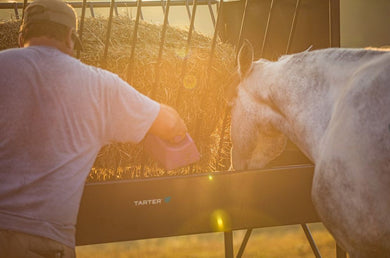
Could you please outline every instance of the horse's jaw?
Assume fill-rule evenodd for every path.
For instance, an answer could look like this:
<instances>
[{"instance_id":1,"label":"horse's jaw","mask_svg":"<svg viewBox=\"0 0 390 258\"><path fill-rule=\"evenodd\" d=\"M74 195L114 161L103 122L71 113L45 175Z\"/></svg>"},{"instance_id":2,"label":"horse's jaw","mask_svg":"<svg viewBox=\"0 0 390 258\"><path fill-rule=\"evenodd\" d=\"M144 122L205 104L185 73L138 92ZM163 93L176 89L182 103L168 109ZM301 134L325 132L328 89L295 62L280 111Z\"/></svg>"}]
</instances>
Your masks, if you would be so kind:
<instances>
[{"instance_id":1,"label":"horse's jaw","mask_svg":"<svg viewBox=\"0 0 390 258\"><path fill-rule=\"evenodd\" d=\"M277 136L271 137L259 137L258 142L256 146L250 154L246 156L242 156L244 152L241 150L236 150L233 145L232 151L232 163L231 167L235 170L247 170L260 169L265 167L269 163L280 155L285 150L287 143L287 137L284 135L279 133Z\"/></svg>"},{"instance_id":2,"label":"horse's jaw","mask_svg":"<svg viewBox=\"0 0 390 258\"><path fill-rule=\"evenodd\" d=\"M288 138L284 134L278 133L270 137L263 137L253 152L251 158L248 162L247 167L249 169L259 169L263 168L283 153L286 147Z\"/></svg>"},{"instance_id":3,"label":"horse's jaw","mask_svg":"<svg viewBox=\"0 0 390 258\"><path fill-rule=\"evenodd\" d=\"M261 160L242 160L238 162L233 162L229 170L230 171L235 171L252 170L264 168L267 164L268 162Z\"/></svg>"}]
</instances>

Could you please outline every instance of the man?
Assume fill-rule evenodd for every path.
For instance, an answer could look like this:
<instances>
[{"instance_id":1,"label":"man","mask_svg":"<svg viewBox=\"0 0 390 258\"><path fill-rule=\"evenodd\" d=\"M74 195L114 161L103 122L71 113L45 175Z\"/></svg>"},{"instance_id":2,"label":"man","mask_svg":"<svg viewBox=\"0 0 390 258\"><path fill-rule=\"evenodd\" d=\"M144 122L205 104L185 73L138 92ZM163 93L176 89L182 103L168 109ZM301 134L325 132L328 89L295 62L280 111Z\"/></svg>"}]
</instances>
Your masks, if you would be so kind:
<instances>
[{"instance_id":1,"label":"man","mask_svg":"<svg viewBox=\"0 0 390 258\"><path fill-rule=\"evenodd\" d=\"M12 49L0 52L0 257L75 257L75 227L79 205L85 181L101 146L117 141L139 143L148 132L167 140L184 136L187 130L183 121L175 110L165 105L158 103L139 93L116 75L104 70L89 66L72 57L74 46L82 47L76 33L76 15L72 8L59 0L36 0L26 8L24 21L21 26L19 40L21 49Z\"/></svg>"}]
</instances>

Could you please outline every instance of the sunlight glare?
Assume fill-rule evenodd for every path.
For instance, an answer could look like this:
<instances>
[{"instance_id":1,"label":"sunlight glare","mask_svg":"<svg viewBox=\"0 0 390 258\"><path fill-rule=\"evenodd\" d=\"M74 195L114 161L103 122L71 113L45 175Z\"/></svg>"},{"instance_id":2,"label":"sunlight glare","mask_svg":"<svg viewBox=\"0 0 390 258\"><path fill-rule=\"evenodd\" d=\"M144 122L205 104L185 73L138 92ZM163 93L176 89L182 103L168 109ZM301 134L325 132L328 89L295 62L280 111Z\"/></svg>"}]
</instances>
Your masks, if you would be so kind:
<instances>
[{"instance_id":1,"label":"sunlight glare","mask_svg":"<svg viewBox=\"0 0 390 258\"><path fill-rule=\"evenodd\" d=\"M217 217L217 223L219 228L223 228L223 219L219 217L218 219Z\"/></svg>"},{"instance_id":2,"label":"sunlight glare","mask_svg":"<svg viewBox=\"0 0 390 258\"><path fill-rule=\"evenodd\" d=\"M183 86L187 89L193 89L195 88L197 84L197 80L195 76L191 74L187 75L186 75L183 80Z\"/></svg>"},{"instance_id":3,"label":"sunlight glare","mask_svg":"<svg viewBox=\"0 0 390 258\"><path fill-rule=\"evenodd\" d=\"M177 49L175 50L176 56L180 58L180 59L184 59L188 57L188 51L185 51L187 50L183 47L184 48Z\"/></svg>"},{"instance_id":4,"label":"sunlight glare","mask_svg":"<svg viewBox=\"0 0 390 258\"><path fill-rule=\"evenodd\" d=\"M230 226L230 218L228 214L223 210L215 210L211 215L211 225L213 230L217 232L222 232L229 231L231 227Z\"/></svg>"}]
</instances>

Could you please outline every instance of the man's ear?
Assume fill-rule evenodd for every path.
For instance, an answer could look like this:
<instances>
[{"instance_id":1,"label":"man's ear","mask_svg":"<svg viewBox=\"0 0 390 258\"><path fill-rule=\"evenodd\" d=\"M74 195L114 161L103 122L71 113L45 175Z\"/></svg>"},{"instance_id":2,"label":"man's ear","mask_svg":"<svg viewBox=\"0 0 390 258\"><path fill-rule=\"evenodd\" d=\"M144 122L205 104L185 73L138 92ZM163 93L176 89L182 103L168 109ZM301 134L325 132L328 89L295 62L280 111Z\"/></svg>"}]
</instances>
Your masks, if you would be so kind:
<instances>
[{"instance_id":1,"label":"man's ear","mask_svg":"<svg viewBox=\"0 0 390 258\"><path fill-rule=\"evenodd\" d=\"M73 51L75 42L73 41L72 36L72 29L69 29L66 36L65 40L65 44L67 48L68 48L72 51Z\"/></svg>"},{"instance_id":2,"label":"man's ear","mask_svg":"<svg viewBox=\"0 0 390 258\"><path fill-rule=\"evenodd\" d=\"M18 44L20 48L23 48L24 46L24 40L23 33L19 33L18 38Z\"/></svg>"},{"instance_id":3,"label":"man's ear","mask_svg":"<svg viewBox=\"0 0 390 258\"><path fill-rule=\"evenodd\" d=\"M245 39L240 49L237 57L238 69L240 75L242 80L249 72L250 72L253 66L254 52L253 48L251 44L248 40Z\"/></svg>"}]
</instances>

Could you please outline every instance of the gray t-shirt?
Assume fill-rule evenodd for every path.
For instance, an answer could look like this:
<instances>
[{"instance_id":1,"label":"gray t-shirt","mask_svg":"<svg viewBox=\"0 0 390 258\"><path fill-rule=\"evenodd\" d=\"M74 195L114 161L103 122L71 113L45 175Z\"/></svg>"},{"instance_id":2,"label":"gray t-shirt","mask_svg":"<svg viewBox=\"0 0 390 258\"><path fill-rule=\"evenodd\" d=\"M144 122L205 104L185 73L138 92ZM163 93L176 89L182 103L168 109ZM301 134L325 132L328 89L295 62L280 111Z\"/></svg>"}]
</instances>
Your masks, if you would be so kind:
<instances>
[{"instance_id":1,"label":"gray t-shirt","mask_svg":"<svg viewBox=\"0 0 390 258\"><path fill-rule=\"evenodd\" d=\"M12 49L0 52L0 224L0 228L24 232L53 239L71 247L75 245L75 227L79 205L85 181L101 146L114 142L129 142L136 143L141 141L157 116L161 106L158 103L139 93L116 75L107 71L86 65L54 48L37 46L20 49Z\"/></svg>"}]
</instances>

